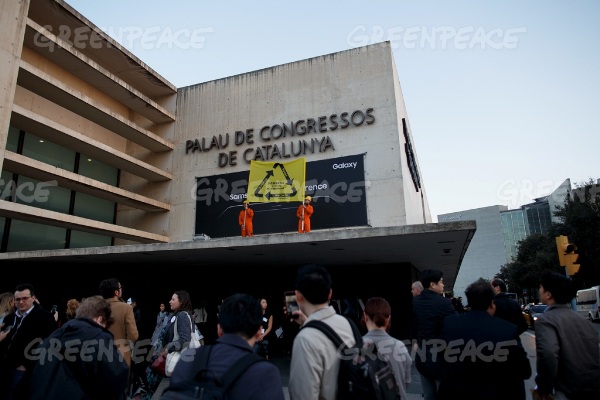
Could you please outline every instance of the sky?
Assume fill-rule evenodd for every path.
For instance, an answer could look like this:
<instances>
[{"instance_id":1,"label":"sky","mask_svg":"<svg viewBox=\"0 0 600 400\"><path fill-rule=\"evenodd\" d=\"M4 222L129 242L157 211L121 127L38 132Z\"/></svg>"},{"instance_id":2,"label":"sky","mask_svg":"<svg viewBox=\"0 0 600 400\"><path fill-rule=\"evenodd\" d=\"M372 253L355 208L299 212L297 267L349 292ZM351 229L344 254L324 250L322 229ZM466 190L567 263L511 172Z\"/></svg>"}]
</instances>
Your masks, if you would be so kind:
<instances>
[{"instance_id":1,"label":"sky","mask_svg":"<svg viewBox=\"0 0 600 400\"><path fill-rule=\"evenodd\" d=\"M142 61L178 88L385 41L391 43L423 183L434 223L440 214L502 204L512 209L549 194L567 178L574 184L599 178L600 108L600 0L563 1L448 1L304 1L300 2L258 1L205 2L188 0L173 1L67 0L70 5L128 49Z\"/></svg>"}]
</instances>

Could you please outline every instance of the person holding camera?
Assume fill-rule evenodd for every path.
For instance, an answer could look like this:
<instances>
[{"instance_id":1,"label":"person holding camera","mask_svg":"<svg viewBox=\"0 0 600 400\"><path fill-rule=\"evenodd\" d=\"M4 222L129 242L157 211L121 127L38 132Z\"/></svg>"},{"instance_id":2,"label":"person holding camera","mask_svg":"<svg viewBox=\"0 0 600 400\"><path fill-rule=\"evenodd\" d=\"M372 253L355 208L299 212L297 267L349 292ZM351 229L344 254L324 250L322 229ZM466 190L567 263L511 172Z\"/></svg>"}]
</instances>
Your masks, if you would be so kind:
<instances>
[{"instance_id":1,"label":"person holding camera","mask_svg":"<svg viewBox=\"0 0 600 400\"><path fill-rule=\"evenodd\" d=\"M290 367L289 390L291 399L334 399L338 391L338 373L341 361L337 349L324 333L314 328L301 328L294 339ZM321 265L310 264L301 266L297 272L295 283L295 292L299 310L293 311L292 315L299 315L295 320L298 325L304 325L306 321L318 320L328 325L337 332L342 340L351 347L356 343L351 325L347 318L336 313L335 309L329 304L332 294L332 278L328 271Z\"/></svg>"}]
</instances>

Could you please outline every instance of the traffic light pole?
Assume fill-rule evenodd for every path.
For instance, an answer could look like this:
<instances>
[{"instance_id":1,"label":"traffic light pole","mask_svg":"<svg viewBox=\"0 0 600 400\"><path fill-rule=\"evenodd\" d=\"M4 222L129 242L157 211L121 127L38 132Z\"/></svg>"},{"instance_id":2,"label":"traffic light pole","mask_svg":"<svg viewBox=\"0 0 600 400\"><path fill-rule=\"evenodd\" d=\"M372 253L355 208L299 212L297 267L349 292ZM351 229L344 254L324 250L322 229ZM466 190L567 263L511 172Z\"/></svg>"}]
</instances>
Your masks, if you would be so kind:
<instances>
[{"instance_id":1,"label":"traffic light pole","mask_svg":"<svg viewBox=\"0 0 600 400\"><path fill-rule=\"evenodd\" d=\"M573 297L571 300L571 306L572 310L576 311L577 313L576 297ZM566 267L564 267L565 274L568 279L572 280L572 276L568 274L568 268Z\"/></svg>"},{"instance_id":2,"label":"traffic light pole","mask_svg":"<svg viewBox=\"0 0 600 400\"><path fill-rule=\"evenodd\" d=\"M575 244L569 243L568 236L561 235L556 237L556 243L559 260L560 265L564 267L565 275L570 279L572 279L572 276L578 272L580 266L577 262L578 256L577 252L576 254L577 247ZM571 301L571 308L575 311L577 311L576 306L576 300L574 297Z\"/></svg>"}]
</instances>

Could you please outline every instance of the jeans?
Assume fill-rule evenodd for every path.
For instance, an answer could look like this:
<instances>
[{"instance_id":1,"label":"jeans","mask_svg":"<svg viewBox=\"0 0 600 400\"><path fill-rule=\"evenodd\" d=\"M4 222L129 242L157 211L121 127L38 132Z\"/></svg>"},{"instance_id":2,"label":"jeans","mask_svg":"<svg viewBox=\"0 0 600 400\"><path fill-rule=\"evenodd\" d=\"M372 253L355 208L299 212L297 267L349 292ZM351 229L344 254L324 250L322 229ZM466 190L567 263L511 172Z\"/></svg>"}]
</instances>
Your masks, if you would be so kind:
<instances>
[{"instance_id":1,"label":"jeans","mask_svg":"<svg viewBox=\"0 0 600 400\"><path fill-rule=\"evenodd\" d=\"M8 393L4 400L12 400L17 398L17 388L20 382L23 378L25 374L25 371L18 370L13 368L10 372L10 385L7 392Z\"/></svg>"}]
</instances>

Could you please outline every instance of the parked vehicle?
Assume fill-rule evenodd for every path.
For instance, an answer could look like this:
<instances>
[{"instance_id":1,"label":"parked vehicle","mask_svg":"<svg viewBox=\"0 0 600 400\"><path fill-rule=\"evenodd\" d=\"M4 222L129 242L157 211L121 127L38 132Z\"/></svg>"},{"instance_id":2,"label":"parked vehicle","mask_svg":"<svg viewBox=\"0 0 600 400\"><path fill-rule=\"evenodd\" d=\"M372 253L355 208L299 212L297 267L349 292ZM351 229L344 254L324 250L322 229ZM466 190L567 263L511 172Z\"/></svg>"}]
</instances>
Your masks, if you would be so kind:
<instances>
[{"instance_id":1,"label":"parked vehicle","mask_svg":"<svg viewBox=\"0 0 600 400\"><path fill-rule=\"evenodd\" d=\"M530 328L534 329L535 320L537 320L538 316L543 313L547 309L547 305L540 303L536 304L532 303L528 303L524 308L523 313L525 319L527 323Z\"/></svg>"},{"instance_id":2,"label":"parked vehicle","mask_svg":"<svg viewBox=\"0 0 600 400\"><path fill-rule=\"evenodd\" d=\"M576 309L579 314L593 322L600 320L600 286L595 286L590 288L577 291L576 300Z\"/></svg>"},{"instance_id":3,"label":"parked vehicle","mask_svg":"<svg viewBox=\"0 0 600 400\"><path fill-rule=\"evenodd\" d=\"M518 301L518 298L517 293L511 292L505 292L505 294L506 296L515 300Z\"/></svg>"}]
</instances>

